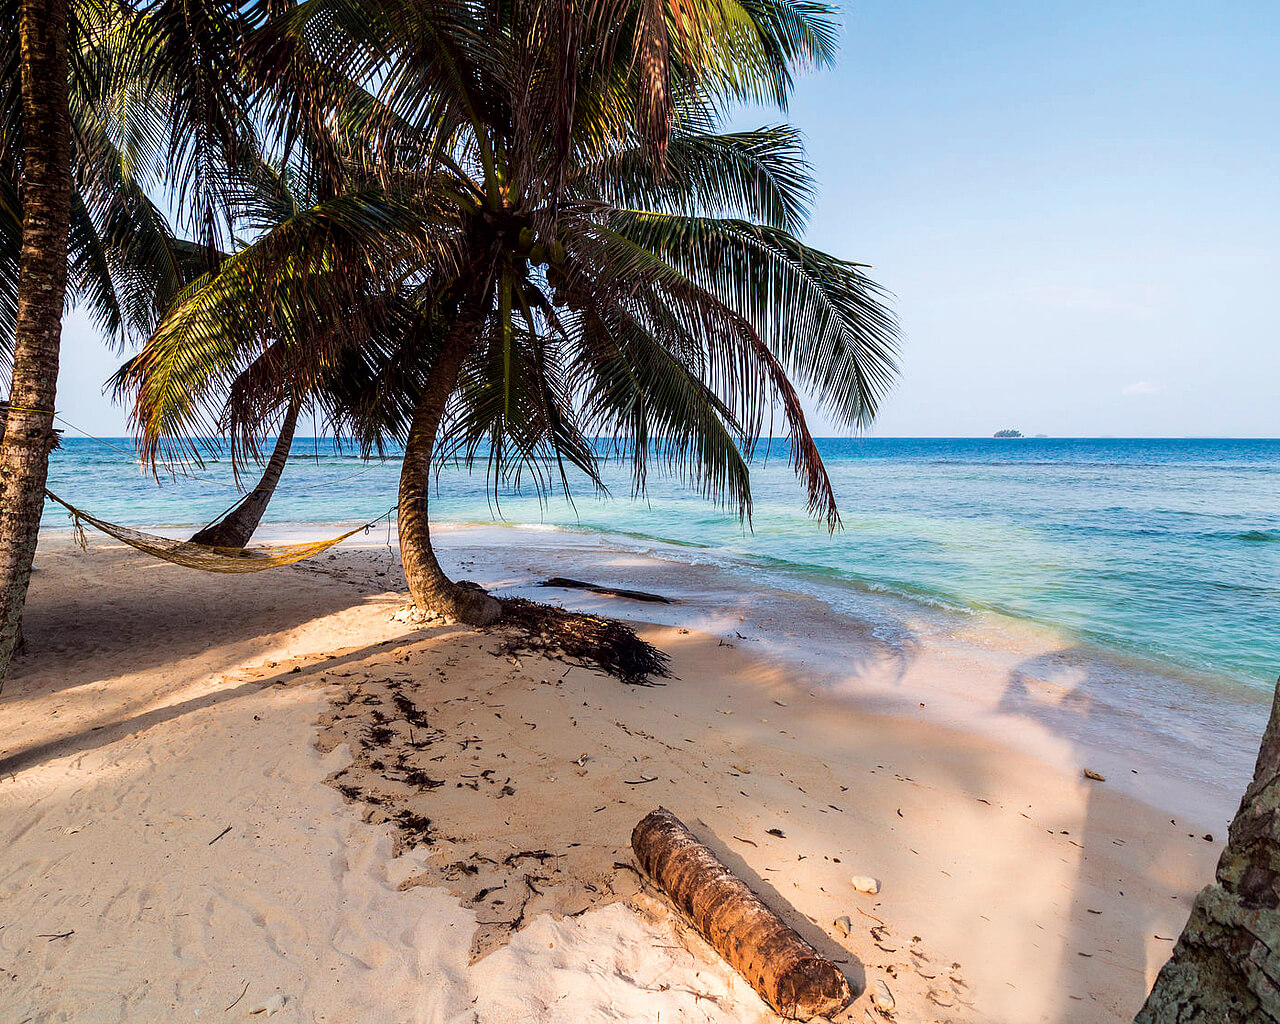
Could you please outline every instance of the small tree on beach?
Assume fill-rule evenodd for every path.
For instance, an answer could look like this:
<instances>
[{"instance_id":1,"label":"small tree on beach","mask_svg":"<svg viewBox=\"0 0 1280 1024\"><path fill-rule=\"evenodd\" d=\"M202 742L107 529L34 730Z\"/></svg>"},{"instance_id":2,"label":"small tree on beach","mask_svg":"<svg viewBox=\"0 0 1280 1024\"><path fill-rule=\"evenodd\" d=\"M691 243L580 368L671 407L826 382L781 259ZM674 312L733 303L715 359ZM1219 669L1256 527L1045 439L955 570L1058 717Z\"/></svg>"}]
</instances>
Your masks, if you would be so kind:
<instances>
[{"instance_id":1,"label":"small tree on beach","mask_svg":"<svg viewBox=\"0 0 1280 1024\"><path fill-rule=\"evenodd\" d=\"M469 622L491 622L500 611L491 597L448 579L431 550L428 504L432 469L443 456L485 462L492 483L529 479L544 487L573 465L598 487L599 436L629 458L638 490L652 461L685 471L693 485L750 515L749 454L776 407L813 512L837 524L834 494L809 431L792 375L842 423L866 425L892 376L895 327L878 290L859 266L814 250L797 240L812 188L794 131L784 126L730 134L716 131L718 104L740 98L785 101L792 64L827 59L831 30L823 9L782 4L710 4L688 25L662 6L623 4L569 18L563 5L531 0L499 7L394 4L350 5L323 25L331 62L358 80L365 59L385 110L362 187L310 211L304 250L273 231L235 256L235 271L261 296L258 325L320 311L335 331L277 343L269 388L348 362L358 370L351 401L331 408L334 425L368 430L363 412L372 393L406 413L394 435L405 445L398 508L402 557L412 596L420 607ZM267 338L227 293L177 307L153 340L158 347L223 334L229 322L247 365ZM346 331L336 314L362 316L369 307L394 312L375 331ZM281 38L317 39L318 7L295 15ZM340 298L326 291L336 268L354 269Z\"/></svg>"},{"instance_id":2,"label":"small tree on beach","mask_svg":"<svg viewBox=\"0 0 1280 1024\"><path fill-rule=\"evenodd\" d=\"M1215 880L1197 895L1188 922L1137 1018L1135 1024L1225 1024L1245 1021L1260 1024L1280 1023L1280 713L1280 685L1279 681L1252 778L1229 830L1228 841L1217 866Z\"/></svg>"}]
</instances>

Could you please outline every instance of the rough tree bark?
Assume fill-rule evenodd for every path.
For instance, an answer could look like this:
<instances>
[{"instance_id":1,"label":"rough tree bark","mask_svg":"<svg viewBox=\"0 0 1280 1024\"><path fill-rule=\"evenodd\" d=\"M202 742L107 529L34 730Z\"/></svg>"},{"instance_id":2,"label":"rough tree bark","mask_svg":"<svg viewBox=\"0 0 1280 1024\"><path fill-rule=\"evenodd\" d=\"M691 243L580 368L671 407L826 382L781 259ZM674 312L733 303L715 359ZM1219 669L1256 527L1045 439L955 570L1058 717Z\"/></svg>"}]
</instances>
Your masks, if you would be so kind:
<instances>
[{"instance_id":1,"label":"rough tree bark","mask_svg":"<svg viewBox=\"0 0 1280 1024\"><path fill-rule=\"evenodd\" d=\"M191 542L212 546L242 548L248 544L269 504L286 465L294 436L301 403L295 400L290 403L280 427L279 434L271 456L259 482L249 494L220 520L207 526L192 536Z\"/></svg>"},{"instance_id":2,"label":"rough tree bark","mask_svg":"<svg viewBox=\"0 0 1280 1024\"><path fill-rule=\"evenodd\" d=\"M1136 1024L1272 1024L1280 1023L1280 685L1278 681L1268 725L1263 737L1253 777L1230 828L1227 845L1218 863L1215 881L1198 894L1183 932L1136 1020Z\"/></svg>"},{"instance_id":3,"label":"rough tree bark","mask_svg":"<svg viewBox=\"0 0 1280 1024\"><path fill-rule=\"evenodd\" d=\"M501 605L480 588L451 581L438 564L430 539L429 506L433 453L440 422L466 357L478 335L483 317L483 302L469 301L461 308L439 354L416 407L405 448L398 498L398 532L403 566L414 603L419 609L473 625L489 625L501 616Z\"/></svg>"},{"instance_id":4,"label":"rough tree bark","mask_svg":"<svg viewBox=\"0 0 1280 1024\"><path fill-rule=\"evenodd\" d=\"M49 454L56 440L53 424L67 268L67 242L73 192L69 117L67 103L68 58L67 54L68 8L66 0L22 0L19 17L20 65L23 123L22 236L11 392L4 439L0 444L0 687L18 642L43 507Z\"/></svg>"},{"instance_id":5,"label":"rough tree bark","mask_svg":"<svg viewBox=\"0 0 1280 1024\"><path fill-rule=\"evenodd\" d=\"M632 846L643 868L674 901L712 947L782 1016L797 1019L834 1015L849 1003L852 992L842 972L772 912L748 886L729 871L672 813L660 807L640 821L632 833Z\"/></svg>"}]
</instances>

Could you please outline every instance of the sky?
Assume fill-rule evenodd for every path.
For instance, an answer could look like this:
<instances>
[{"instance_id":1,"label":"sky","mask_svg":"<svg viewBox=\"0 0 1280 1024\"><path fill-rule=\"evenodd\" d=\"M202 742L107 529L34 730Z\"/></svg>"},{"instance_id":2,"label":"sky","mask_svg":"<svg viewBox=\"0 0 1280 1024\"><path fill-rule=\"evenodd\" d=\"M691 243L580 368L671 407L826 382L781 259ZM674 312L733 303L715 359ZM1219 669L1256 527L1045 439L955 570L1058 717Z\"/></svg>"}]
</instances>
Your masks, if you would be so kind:
<instances>
[{"instance_id":1,"label":"sky","mask_svg":"<svg viewBox=\"0 0 1280 1024\"><path fill-rule=\"evenodd\" d=\"M811 245L873 266L870 275L891 292L902 330L901 376L870 433L875 436L986 436L1005 426L1055 436L1280 436L1280 73L1280 3L900 2L843 5L842 51L836 67L802 76L785 119L802 128L820 189L806 239ZM58 406L66 419L99 436L126 434L126 414L100 393L120 358L74 313L67 321ZM809 403L814 434L847 434ZM746 111L734 119L739 127L779 121L777 113Z\"/></svg>"}]
</instances>

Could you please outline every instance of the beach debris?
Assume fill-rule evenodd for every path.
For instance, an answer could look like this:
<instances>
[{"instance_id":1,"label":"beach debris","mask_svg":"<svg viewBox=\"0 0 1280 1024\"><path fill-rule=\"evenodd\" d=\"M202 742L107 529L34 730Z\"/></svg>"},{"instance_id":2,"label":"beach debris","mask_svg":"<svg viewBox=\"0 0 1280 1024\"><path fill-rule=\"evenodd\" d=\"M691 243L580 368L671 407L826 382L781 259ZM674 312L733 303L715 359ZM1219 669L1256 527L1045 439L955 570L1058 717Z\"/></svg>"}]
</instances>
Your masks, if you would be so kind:
<instances>
[{"instance_id":1,"label":"beach debris","mask_svg":"<svg viewBox=\"0 0 1280 1024\"><path fill-rule=\"evenodd\" d=\"M1083 777L1092 781L1103 782L1107 781L1105 776L1089 769L1085 768L1083 771Z\"/></svg>"},{"instance_id":2,"label":"beach debris","mask_svg":"<svg viewBox=\"0 0 1280 1024\"><path fill-rule=\"evenodd\" d=\"M635 590L599 585L564 577L552 577L538 584L539 587L547 587L561 589L578 589L604 596L618 597L645 602L671 604L672 600L661 595Z\"/></svg>"},{"instance_id":3,"label":"beach debris","mask_svg":"<svg viewBox=\"0 0 1280 1024\"><path fill-rule=\"evenodd\" d=\"M232 829L232 825L228 825L220 832L210 840L207 845L212 845L229 833Z\"/></svg>"},{"instance_id":4,"label":"beach debris","mask_svg":"<svg viewBox=\"0 0 1280 1024\"><path fill-rule=\"evenodd\" d=\"M229 1011L237 1005L247 992L249 985L250 984L246 981L239 994L233 1002L224 1008L224 1013Z\"/></svg>"},{"instance_id":5,"label":"beach debris","mask_svg":"<svg viewBox=\"0 0 1280 1024\"><path fill-rule=\"evenodd\" d=\"M836 1014L851 1002L852 992L842 972L778 917L743 881L733 874L674 814L660 807L643 818L632 831L631 844L642 867L715 950L743 976L768 1005L784 1017L801 1020Z\"/></svg>"},{"instance_id":6,"label":"beach debris","mask_svg":"<svg viewBox=\"0 0 1280 1024\"><path fill-rule=\"evenodd\" d=\"M781 700L775 699L774 702L777 706L782 707L787 707L789 706L786 702Z\"/></svg>"},{"instance_id":7,"label":"beach debris","mask_svg":"<svg viewBox=\"0 0 1280 1024\"><path fill-rule=\"evenodd\" d=\"M851 936L852 926L851 918L847 915L836 918L834 922L834 926L843 936L847 937Z\"/></svg>"},{"instance_id":8,"label":"beach debris","mask_svg":"<svg viewBox=\"0 0 1280 1024\"><path fill-rule=\"evenodd\" d=\"M626 785L640 785L655 781L657 781L658 777L641 773L641 778L638 780L623 780Z\"/></svg>"},{"instance_id":9,"label":"beach debris","mask_svg":"<svg viewBox=\"0 0 1280 1024\"><path fill-rule=\"evenodd\" d=\"M881 882L874 877L868 876L853 876L850 880L851 884L856 891L868 894L879 894Z\"/></svg>"},{"instance_id":10,"label":"beach debris","mask_svg":"<svg viewBox=\"0 0 1280 1024\"><path fill-rule=\"evenodd\" d=\"M780 838L786 838L785 834L780 828L772 828L767 830L766 829L767 834Z\"/></svg>"},{"instance_id":11,"label":"beach debris","mask_svg":"<svg viewBox=\"0 0 1280 1024\"><path fill-rule=\"evenodd\" d=\"M871 996L873 1004L877 1009L886 1012L892 1011L896 1005L894 997L886 982L882 979L877 979L872 988Z\"/></svg>"},{"instance_id":12,"label":"beach debris","mask_svg":"<svg viewBox=\"0 0 1280 1024\"><path fill-rule=\"evenodd\" d=\"M248 1015L262 1015L271 1016L283 1010L287 1002L286 996L276 993L251 1007L248 1011Z\"/></svg>"},{"instance_id":13,"label":"beach debris","mask_svg":"<svg viewBox=\"0 0 1280 1024\"><path fill-rule=\"evenodd\" d=\"M738 763L733 763L731 766L734 770L742 774L750 774L750 770L744 767L737 764Z\"/></svg>"}]
</instances>

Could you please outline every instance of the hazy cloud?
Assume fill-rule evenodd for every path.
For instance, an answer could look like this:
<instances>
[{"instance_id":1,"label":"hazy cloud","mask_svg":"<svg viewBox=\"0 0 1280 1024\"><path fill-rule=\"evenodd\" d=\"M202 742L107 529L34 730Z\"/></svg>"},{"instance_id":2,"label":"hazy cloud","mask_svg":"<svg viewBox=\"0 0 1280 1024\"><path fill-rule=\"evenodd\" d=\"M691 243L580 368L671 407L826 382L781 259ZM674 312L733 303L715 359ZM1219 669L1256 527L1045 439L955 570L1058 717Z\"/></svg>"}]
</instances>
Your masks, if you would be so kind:
<instances>
[{"instance_id":1,"label":"hazy cloud","mask_svg":"<svg viewBox=\"0 0 1280 1024\"><path fill-rule=\"evenodd\" d=\"M1125 396L1145 396L1155 394L1163 390L1163 385L1146 381L1137 381L1123 388L1122 393Z\"/></svg>"}]
</instances>

